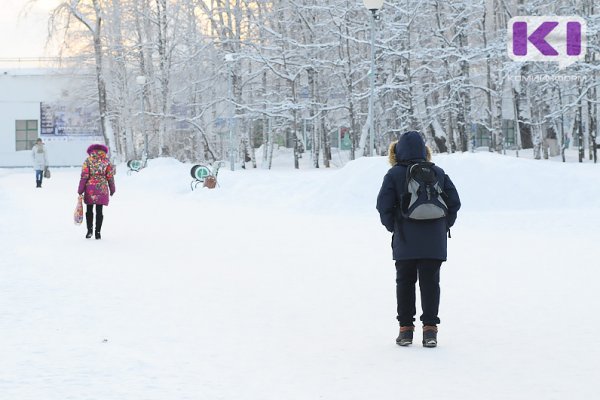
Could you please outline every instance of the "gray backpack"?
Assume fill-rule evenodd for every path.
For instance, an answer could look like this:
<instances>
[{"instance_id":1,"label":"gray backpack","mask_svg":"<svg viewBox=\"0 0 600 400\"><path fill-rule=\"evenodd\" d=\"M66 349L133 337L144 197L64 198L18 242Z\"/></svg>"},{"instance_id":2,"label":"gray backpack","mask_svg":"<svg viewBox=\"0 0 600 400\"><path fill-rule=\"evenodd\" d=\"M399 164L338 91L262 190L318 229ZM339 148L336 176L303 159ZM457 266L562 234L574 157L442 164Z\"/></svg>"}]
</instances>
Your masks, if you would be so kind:
<instances>
[{"instance_id":1,"label":"gray backpack","mask_svg":"<svg viewBox=\"0 0 600 400\"><path fill-rule=\"evenodd\" d=\"M433 220L443 218L448 215L448 208L446 202L447 197L440 185L437 174L431 162L419 162L413 164L407 165L407 169L405 189L401 199L401 211L402 217L411 220Z\"/></svg>"}]
</instances>

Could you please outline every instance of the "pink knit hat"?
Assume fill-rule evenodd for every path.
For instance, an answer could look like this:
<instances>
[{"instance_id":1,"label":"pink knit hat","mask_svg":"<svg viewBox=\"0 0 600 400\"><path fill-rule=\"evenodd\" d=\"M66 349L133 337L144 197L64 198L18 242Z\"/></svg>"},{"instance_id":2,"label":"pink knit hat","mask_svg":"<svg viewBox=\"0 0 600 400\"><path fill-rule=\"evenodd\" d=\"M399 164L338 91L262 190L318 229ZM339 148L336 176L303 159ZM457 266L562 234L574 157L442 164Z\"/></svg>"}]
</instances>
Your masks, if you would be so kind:
<instances>
[{"instance_id":1,"label":"pink knit hat","mask_svg":"<svg viewBox=\"0 0 600 400\"><path fill-rule=\"evenodd\" d=\"M87 152L90 156L94 151L102 151L108 154L108 149L105 145L101 144L93 144L88 147Z\"/></svg>"}]
</instances>

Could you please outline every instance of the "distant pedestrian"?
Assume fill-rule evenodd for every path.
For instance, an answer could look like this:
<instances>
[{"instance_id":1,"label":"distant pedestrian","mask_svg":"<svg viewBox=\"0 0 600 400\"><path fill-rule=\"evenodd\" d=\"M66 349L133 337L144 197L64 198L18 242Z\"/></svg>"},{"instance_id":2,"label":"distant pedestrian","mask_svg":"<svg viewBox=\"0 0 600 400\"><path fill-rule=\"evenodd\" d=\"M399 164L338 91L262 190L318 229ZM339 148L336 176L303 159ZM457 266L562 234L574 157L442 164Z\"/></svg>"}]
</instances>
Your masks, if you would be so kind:
<instances>
[{"instance_id":1,"label":"distant pedestrian","mask_svg":"<svg viewBox=\"0 0 600 400\"><path fill-rule=\"evenodd\" d=\"M398 345L405 346L412 343L416 310L415 283L419 280L423 313L420 318L423 324L423 345L428 348L437 346L437 326L440 322L438 315L440 296L440 266L447 257L447 237L450 228L455 222L460 205L460 200L456 189L452 182L442 169L429 162L431 156L419 132L410 131L403 134L397 143L392 143L389 156L391 168L385 176L377 200L377 206L382 224L392 233L392 247L396 270L397 318L400 325L400 333L396 341Z\"/></svg>"},{"instance_id":2,"label":"distant pedestrian","mask_svg":"<svg viewBox=\"0 0 600 400\"><path fill-rule=\"evenodd\" d=\"M42 188L42 183L44 171L48 166L48 161L47 152L44 144L41 138L38 138L35 144L32 149L32 153L33 167L35 171L36 183L37 188Z\"/></svg>"},{"instance_id":3,"label":"distant pedestrian","mask_svg":"<svg viewBox=\"0 0 600 400\"><path fill-rule=\"evenodd\" d=\"M86 219L87 229L86 238L91 238L93 229L93 223L94 215L93 210L95 204L96 207L96 224L94 233L96 239L101 239L101 229L103 222L103 206L108 206L109 202L109 197L115 193L114 172L113 168L107 156L108 150L106 146L99 144L93 144L87 148L88 157L83 164L78 191L79 195L84 195L84 202L86 205Z\"/></svg>"}]
</instances>

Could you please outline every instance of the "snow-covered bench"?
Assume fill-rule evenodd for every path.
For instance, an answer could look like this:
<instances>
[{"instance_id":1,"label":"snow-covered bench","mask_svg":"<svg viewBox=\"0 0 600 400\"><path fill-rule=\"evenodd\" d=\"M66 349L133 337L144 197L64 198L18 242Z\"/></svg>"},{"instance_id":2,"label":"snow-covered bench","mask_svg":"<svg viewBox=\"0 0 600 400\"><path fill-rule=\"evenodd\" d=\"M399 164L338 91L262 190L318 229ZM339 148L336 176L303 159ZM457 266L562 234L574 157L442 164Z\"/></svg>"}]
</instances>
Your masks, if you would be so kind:
<instances>
[{"instance_id":1,"label":"snow-covered bench","mask_svg":"<svg viewBox=\"0 0 600 400\"><path fill-rule=\"evenodd\" d=\"M203 187L207 187L211 189L215 187L218 183L217 178L219 170L225 163L224 161L217 161L212 165L198 164L193 166L190 171L191 175L193 179L191 183L191 191L195 190L200 183Z\"/></svg>"}]
</instances>

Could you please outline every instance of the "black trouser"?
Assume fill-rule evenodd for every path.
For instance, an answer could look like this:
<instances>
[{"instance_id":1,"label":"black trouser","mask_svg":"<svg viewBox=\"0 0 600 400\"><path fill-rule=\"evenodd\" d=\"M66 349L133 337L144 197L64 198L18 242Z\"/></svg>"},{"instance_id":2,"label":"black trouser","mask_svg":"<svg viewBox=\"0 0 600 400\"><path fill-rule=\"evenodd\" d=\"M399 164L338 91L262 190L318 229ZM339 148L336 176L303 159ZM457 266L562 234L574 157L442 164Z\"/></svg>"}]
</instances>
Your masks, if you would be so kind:
<instances>
[{"instance_id":1,"label":"black trouser","mask_svg":"<svg viewBox=\"0 0 600 400\"><path fill-rule=\"evenodd\" d=\"M406 260L396 261L396 266L397 318L401 326L413 326L414 318L416 311L415 301L416 301L415 286L418 276L421 296L421 302L423 313L420 318L424 325L436 325L441 322L438 317L439 304L440 300L440 274L441 260L423 259L417 259L413 260Z\"/></svg>"},{"instance_id":2,"label":"black trouser","mask_svg":"<svg viewBox=\"0 0 600 400\"><path fill-rule=\"evenodd\" d=\"M103 205L96 205L96 232L100 232L103 220ZM93 209L94 205L86 205L86 220L88 232L92 230L93 218Z\"/></svg>"}]
</instances>

